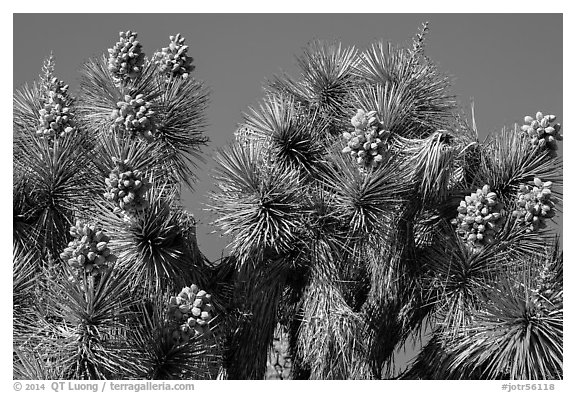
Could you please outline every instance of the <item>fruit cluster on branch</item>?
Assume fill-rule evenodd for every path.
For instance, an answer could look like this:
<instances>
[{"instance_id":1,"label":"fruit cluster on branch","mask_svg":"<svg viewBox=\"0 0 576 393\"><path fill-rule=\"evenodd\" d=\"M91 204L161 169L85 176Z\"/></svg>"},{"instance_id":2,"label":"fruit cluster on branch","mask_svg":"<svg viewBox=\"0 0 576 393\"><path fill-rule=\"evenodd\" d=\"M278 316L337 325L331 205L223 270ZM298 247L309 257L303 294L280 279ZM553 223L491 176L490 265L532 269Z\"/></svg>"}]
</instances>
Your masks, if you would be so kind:
<instances>
[{"instance_id":1,"label":"fruit cluster on branch","mask_svg":"<svg viewBox=\"0 0 576 393\"><path fill-rule=\"evenodd\" d=\"M377 166L382 160L386 149L386 145L385 141L390 133L383 129L381 122L377 119L375 110L367 113L363 109L358 109L357 114L351 118L351 122L354 127L354 131L350 132L344 132L343 135L347 141L347 145L342 152L350 155L356 159L358 164L367 168Z\"/></svg>"},{"instance_id":2,"label":"fruit cluster on branch","mask_svg":"<svg viewBox=\"0 0 576 393\"><path fill-rule=\"evenodd\" d=\"M117 102L117 108L113 110L111 116L114 121L111 131L119 133L127 132L131 138L136 137L149 141L154 139L155 128L153 118L155 112L151 109L152 103L144 99L144 95L139 94L134 97L125 94L124 101Z\"/></svg>"},{"instance_id":3,"label":"fruit cluster on branch","mask_svg":"<svg viewBox=\"0 0 576 393\"><path fill-rule=\"evenodd\" d=\"M108 49L109 54L108 63L108 69L113 75L116 82L122 82L128 80L137 78L141 74L145 59L145 55L142 51L142 46L137 40L137 33L129 30L128 31L119 33L120 39L114 46L113 48Z\"/></svg>"},{"instance_id":4,"label":"fruit cluster on branch","mask_svg":"<svg viewBox=\"0 0 576 393\"><path fill-rule=\"evenodd\" d=\"M151 184L147 180L142 172L138 170L132 170L127 160L121 161L116 159L117 165L105 180L106 186L106 192L103 194L106 199L115 203L119 209L129 214L139 212L147 208L149 204L145 197L146 192L151 188Z\"/></svg>"},{"instance_id":5,"label":"fruit cluster on branch","mask_svg":"<svg viewBox=\"0 0 576 393\"><path fill-rule=\"evenodd\" d=\"M167 310L167 321L173 328L171 331L171 337L174 343L178 345L187 343L194 335L203 336L209 329L209 323L212 318L213 305L211 303L211 295L199 289L197 285L193 284L189 287L184 287L178 295L170 298Z\"/></svg>"},{"instance_id":6,"label":"fruit cluster on branch","mask_svg":"<svg viewBox=\"0 0 576 393\"><path fill-rule=\"evenodd\" d=\"M549 181L545 182L538 178L534 178L530 183L531 187L524 184L520 185L517 197L517 206L512 215L520 225L526 226L526 232L535 232L546 227L545 219L554 217L555 213L555 205L550 188L553 183Z\"/></svg>"},{"instance_id":7,"label":"fruit cluster on branch","mask_svg":"<svg viewBox=\"0 0 576 393\"><path fill-rule=\"evenodd\" d=\"M558 123L554 124L556 117L555 115L543 115L542 112L538 112L535 117L527 116L524 119L525 124L520 128L530 137L530 142L534 147L545 148L555 152L558 148L557 141L562 141L563 137L560 133L561 125Z\"/></svg>"},{"instance_id":8,"label":"fruit cluster on branch","mask_svg":"<svg viewBox=\"0 0 576 393\"><path fill-rule=\"evenodd\" d=\"M503 215L502 204L498 202L498 198L496 193L490 191L490 185L484 185L482 189L478 189L470 195L465 197L465 200L461 201L458 209L458 216L451 223L457 226L456 230L460 237L470 246L477 248L481 247L485 244L493 243L495 234L499 229L503 220Z\"/></svg>"},{"instance_id":9,"label":"fruit cluster on branch","mask_svg":"<svg viewBox=\"0 0 576 393\"><path fill-rule=\"evenodd\" d=\"M74 238L59 256L78 272L83 270L87 273L98 274L103 272L110 268L110 264L114 263L117 259L108 246L110 239L101 228L94 225L90 225L78 220L75 225L70 227L70 233Z\"/></svg>"},{"instance_id":10,"label":"fruit cluster on branch","mask_svg":"<svg viewBox=\"0 0 576 393\"><path fill-rule=\"evenodd\" d=\"M184 79L187 79L190 73L194 70L195 66L192 65L193 58L187 55L188 46L184 45L185 39L179 33L175 36L170 36L170 43L168 47L162 48L161 52L155 52L153 59L154 63L158 66L160 72L165 74L169 77L176 77L180 76Z\"/></svg>"},{"instance_id":11,"label":"fruit cluster on branch","mask_svg":"<svg viewBox=\"0 0 576 393\"><path fill-rule=\"evenodd\" d=\"M68 96L68 85L65 85L63 81L59 81L57 78L53 78L47 87L46 97L44 100L43 107L39 112L39 127L36 132L37 135L48 140L53 140L58 137L73 133L76 129L73 113L69 105L71 100Z\"/></svg>"}]
</instances>

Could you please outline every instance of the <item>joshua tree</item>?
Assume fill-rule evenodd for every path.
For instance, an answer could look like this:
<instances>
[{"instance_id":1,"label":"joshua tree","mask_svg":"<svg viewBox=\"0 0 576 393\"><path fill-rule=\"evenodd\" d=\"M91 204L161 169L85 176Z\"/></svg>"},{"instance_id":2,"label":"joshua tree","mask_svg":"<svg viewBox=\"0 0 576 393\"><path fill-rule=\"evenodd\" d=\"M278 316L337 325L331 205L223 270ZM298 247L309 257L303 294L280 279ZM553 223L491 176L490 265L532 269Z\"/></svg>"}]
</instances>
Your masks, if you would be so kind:
<instances>
[{"instance_id":1,"label":"joshua tree","mask_svg":"<svg viewBox=\"0 0 576 393\"><path fill-rule=\"evenodd\" d=\"M229 300L236 311L234 332L228 337L225 358L228 378L262 379L266 369L266 358L276 330L286 332L293 379L359 379L392 377L393 354L411 336L426 331L428 340L413 364L401 376L405 378L481 378L562 379L562 254L553 228L546 226L559 208L563 161L557 155L560 126L553 115L526 116L523 126L506 129L480 142L475 125L464 120L449 89L450 82L424 54L425 24L409 49L378 42L363 52L329 43L313 43L298 60L302 74L296 79L283 74L269 81L261 106L249 110L236 133L237 142L219 154L216 181L219 190L212 195L212 207L219 229L232 236L230 257L223 260L219 268L233 278Z\"/></svg>"},{"instance_id":2,"label":"joshua tree","mask_svg":"<svg viewBox=\"0 0 576 393\"><path fill-rule=\"evenodd\" d=\"M192 170L207 139L203 134L208 96L203 84L191 76L194 67L183 38L179 34L170 38L170 45L147 59L134 31L120 32L120 38L106 56L88 61L82 70L78 98L73 98L66 84L54 76L54 59L52 55L45 61L39 81L16 92L14 98L14 378L51 379L156 378L161 379L216 378L220 365L217 310L218 300L207 294L211 267L196 245L194 219L180 204L181 183L190 187L195 179Z\"/></svg>"},{"instance_id":3,"label":"joshua tree","mask_svg":"<svg viewBox=\"0 0 576 393\"><path fill-rule=\"evenodd\" d=\"M180 203L181 187L194 184L194 166L207 139L204 135L207 91L192 75L194 65L181 35L170 37L170 45L147 59L134 31L121 32L119 41L103 57L89 60L83 67L77 99L55 75L53 56L45 61L39 80L14 94L14 266L14 377L35 379L234 378L255 379L264 377L268 353L276 335L283 336L292 362L291 378L496 378L545 379L562 377L562 253L553 228L547 225L561 206L562 159L556 155L561 128L553 115L526 116L523 124L480 141L474 124L468 125L449 90L450 82L424 54L425 25L409 49L378 43L363 52L329 43L313 43L298 60L302 73L297 79L284 75L269 81L261 106L250 110L236 132L237 142L220 153L211 205L221 232L232 236L230 255L212 265L196 245L194 219ZM428 339L414 363L398 377L391 372L395 350L424 330Z\"/></svg>"}]
</instances>

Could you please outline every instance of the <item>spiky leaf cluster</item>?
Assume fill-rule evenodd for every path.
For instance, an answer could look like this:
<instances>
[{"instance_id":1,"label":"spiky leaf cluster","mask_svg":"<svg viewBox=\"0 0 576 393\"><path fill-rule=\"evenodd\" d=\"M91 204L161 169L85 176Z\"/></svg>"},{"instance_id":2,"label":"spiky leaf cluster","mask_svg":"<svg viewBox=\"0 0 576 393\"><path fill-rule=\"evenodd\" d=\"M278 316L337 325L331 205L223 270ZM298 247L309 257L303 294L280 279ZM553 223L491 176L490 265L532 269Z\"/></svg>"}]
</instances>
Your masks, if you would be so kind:
<instances>
[{"instance_id":1,"label":"spiky leaf cluster","mask_svg":"<svg viewBox=\"0 0 576 393\"><path fill-rule=\"evenodd\" d=\"M155 135L156 129L154 122L155 111L151 110L152 102L144 100L144 94L139 94L134 97L127 95L124 96L124 101L117 102L117 108L112 111L111 119L115 121L110 129L114 132L122 134L124 133L131 138L137 137L148 141L152 141Z\"/></svg>"},{"instance_id":2,"label":"spiky leaf cluster","mask_svg":"<svg viewBox=\"0 0 576 393\"><path fill-rule=\"evenodd\" d=\"M216 222L226 234L234 234L235 238L232 244L232 251L243 265L257 255L261 256L267 249L276 252L285 252L291 249L297 240L296 234L302 229L302 217L300 210L303 195L299 180L299 173L279 166L271 166L259 153L259 144L255 143L247 146L234 146L227 151L220 153L218 157L221 165L217 169L217 185L221 192L212 196L215 203L214 209L220 217Z\"/></svg>"},{"instance_id":3,"label":"spiky leaf cluster","mask_svg":"<svg viewBox=\"0 0 576 393\"><path fill-rule=\"evenodd\" d=\"M175 36L170 36L170 43L168 47L164 47L161 51L154 54L153 61L157 65L160 72L166 74L168 78L177 77L188 78L190 73L194 70L195 66L192 65L193 58L187 55L188 46L184 45L185 39L179 33Z\"/></svg>"},{"instance_id":4,"label":"spiky leaf cluster","mask_svg":"<svg viewBox=\"0 0 576 393\"><path fill-rule=\"evenodd\" d=\"M549 181L545 182L538 178L534 178L529 185L523 184L520 185L516 201L516 208L511 214L521 226L526 226L526 232L536 232L540 229L546 228L546 219L554 217L556 212L554 198L551 190L552 182Z\"/></svg>"},{"instance_id":5,"label":"spiky leaf cluster","mask_svg":"<svg viewBox=\"0 0 576 393\"><path fill-rule=\"evenodd\" d=\"M353 132L344 132L343 136L347 141L347 145L342 152L351 155L361 167L369 168L378 166L382 161L387 147L386 141L390 134L390 132L384 129L381 122L377 119L377 115L376 111L371 111L367 113L362 109L358 109L357 113L352 117L351 122L354 127Z\"/></svg>"},{"instance_id":6,"label":"spiky leaf cluster","mask_svg":"<svg viewBox=\"0 0 576 393\"><path fill-rule=\"evenodd\" d=\"M116 166L105 180L107 190L104 194L105 198L117 205L119 209L127 214L135 214L147 208L149 204L145 197L146 193L152 186L141 171L137 169L133 169L129 164L129 159L122 160L116 160Z\"/></svg>"},{"instance_id":7,"label":"spiky leaf cluster","mask_svg":"<svg viewBox=\"0 0 576 393\"><path fill-rule=\"evenodd\" d=\"M120 40L111 48L107 50L109 54L108 61L108 69L114 77L115 81L119 83L124 81L136 79L142 72L145 59L145 55L142 51L142 45L137 39L137 32L128 31L119 33Z\"/></svg>"},{"instance_id":8,"label":"spiky leaf cluster","mask_svg":"<svg viewBox=\"0 0 576 393\"><path fill-rule=\"evenodd\" d=\"M536 291L534 279L525 268L517 272L511 272L510 277L501 277L493 283L494 287L484 297L482 306L474 315L474 321L455 337L445 338L445 342L449 343L447 350L448 354L446 363L447 369L445 375L460 379L562 379L563 369L562 359L563 333L563 303L562 288L557 284L545 298Z\"/></svg>"},{"instance_id":9,"label":"spiky leaf cluster","mask_svg":"<svg viewBox=\"0 0 576 393\"><path fill-rule=\"evenodd\" d=\"M156 298L165 297L167 292L188 282L195 282L207 289L208 273L207 261L197 247L193 220L181 211L178 182L192 175L190 164L206 139L201 135L208 94L200 82L180 77L167 84L155 64L147 62L134 32L126 32L107 56L89 60L83 71L78 105L74 106L66 85L53 77L54 66L52 57L45 64L40 81L14 94L14 185L15 247L22 247L26 255L15 259L15 296L14 375L30 378L70 379L215 378L221 361L216 336L192 337L186 345L177 347L163 339L165 303L153 304ZM36 136L40 114L43 129L51 129L50 138ZM150 191L152 179L164 179L165 187ZM65 126L88 130L69 137ZM149 200L150 209L128 217L127 213L146 207L145 198ZM102 200L103 191L123 213ZM156 119L162 132L156 140L153 135L157 128ZM65 261L56 264L51 255L59 255ZM53 133L56 125L64 128L63 133ZM44 112L45 102L55 107ZM69 233L70 223L80 218Z\"/></svg>"},{"instance_id":10,"label":"spiky leaf cluster","mask_svg":"<svg viewBox=\"0 0 576 393\"><path fill-rule=\"evenodd\" d=\"M504 217L503 204L498 202L498 197L496 193L490 191L490 185L484 185L483 188L478 190L465 198L465 200L460 202L458 209L458 217L453 220L453 224L457 226L457 232L464 241L471 246L476 248L480 247L484 244L489 244L495 241L495 235L501 227Z\"/></svg>"},{"instance_id":11,"label":"spiky leaf cluster","mask_svg":"<svg viewBox=\"0 0 576 393\"><path fill-rule=\"evenodd\" d=\"M108 246L109 238L100 227L86 223L81 220L77 220L75 224L70 227L70 234L75 238L68 245L60 255L61 259L68 263L78 276L78 271L84 271L88 274L97 275L108 270L117 259L116 255L113 254Z\"/></svg>"},{"instance_id":12,"label":"spiky leaf cluster","mask_svg":"<svg viewBox=\"0 0 576 393\"><path fill-rule=\"evenodd\" d=\"M520 127L530 139L532 146L539 148L551 150L551 154L554 154L558 148L557 142L563 140L562 134L560 134L561 124L559 123L554 124L556 117L555 115L545 115L541 112L537 112L535 118L527 115L524 119L525 124Z\"/></svg>"},{"instance_id":13,"label":"spiky leaf cluster","mask_svg":"<svg viewBox=\"0 0 576 393\"><path fill-rule=\"evenodd\" d=\"M167 315L168 331L175 345L181 345L185 344L195 335L201 336L207 333L210 329L209 323L213 318L212 314L214 307L211 302L212 296L205 291L199 289L197 285L193 284L191 286L183 288L177 296L171 296L167 308Z\"/></svg>"}]
</instances>

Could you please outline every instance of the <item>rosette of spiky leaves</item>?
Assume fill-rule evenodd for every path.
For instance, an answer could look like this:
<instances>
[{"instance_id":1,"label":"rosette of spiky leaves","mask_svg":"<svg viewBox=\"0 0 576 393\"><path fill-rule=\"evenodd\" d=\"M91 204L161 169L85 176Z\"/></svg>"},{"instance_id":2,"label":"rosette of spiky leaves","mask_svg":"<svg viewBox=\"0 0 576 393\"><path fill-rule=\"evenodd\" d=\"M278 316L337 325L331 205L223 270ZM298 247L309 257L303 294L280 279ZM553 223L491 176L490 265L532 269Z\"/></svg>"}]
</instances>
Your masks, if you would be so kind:
<instances>
[{"instance_id":1,"label":"rosette of spiky leaves","mask_svg":"<svg viewBox=\"0 0 576 393\"><path fill-rule=\"evenodd\" d=\"M437 130L443 128L446 123L452 116L452 112L456 106L456 102L453 96L449 93L450 79L439 73L436 66L426 57L403 48L399 48L379 42L373 45L359 56L360 60L355 72L360 80L367 85L378 85L385 86L389 83L396 91L395 97L397 101L407 103L405 116L402 122L398 124L398 133L405 137L425 137Z\"/></svg>"},{"instance_id":2,"label":"rosette of spiky leaves","mask_svg":"<svg viewBox=\"0 0 576 393\"><path fill-rule=\"evenodd\" d=\"M478 172L478 181L482 184L493 184L493 191L510 196L516 194L518 185L523 183L525 184L537 177L561 185L563 162L561 157L553 157L531 148L530 144L523 143L521 133L503 129L500 133L494 134L483 148L483 159Z\"/></svg>"},{"instance_id":3,"label":"rosette of spiky leaves","mask_svg":"<svg viewBox=\"0 0 576 393\"><path fill-rule=\"evenodd\" d=\"M498 247L496 242L486 245L478 250L466 246L454 233L450 236L441 235L447 228L441 228L436 234L431 246L426 248L424 252L419 253L421 261L428 271L422 278L423 288L433 297L433 310L442 330L456 334L469 323L473 312L478 308L480 301L479 296L491 282L493 277L507 265L509 261L505 252Z\"/></svg>"},{"instance_id":4,"label":"rosette of spiky leaves","mask_svg":"<svg viewBox=\"0 0 576 393\"><path fill-rule=\"evenodd\" d=\"M384 130L394 135L405 135L405 119L409 117L410 109L413 105L414 98L407 90L407 86L395 84L390 82L383 84L366 84L353 92L353 99L357 108L363 108L372 110L376 112L376 116L380 123L380 129Z\"/></svg>"},{"instance_id":5,"label":"rosette of spiky leaves","mask_svg":"<svg viewBox=\"0 0 576 393\"><path fill-rule=\"evenodd\" d=\"M111 251L108 245L110 239L102 228L78 219L72 227L71 225L69 233L74 238L60 254L60 258L67 263L71 268L70 270L77 276L83 271L90 275L99 275L111 268L117 258Z\"/></svg>"},{"instance_id":6,"label":"rosette of spiky leaves","mask_svg":"<svg viewBox=\"0 0 576 393\"><path fill-rule=\"evenodd\" d=\"M155 64L146 64L141 74L129 83L118 85L114 83L114 76L107 68L105 56L90 59L83 65L79 82L80 86L77 107L77 120L81 127L88 130L95 134L108 135L115 120L112 116L113 111L118 109L118 103L124 101L126 95L133 97L143 94L142 99L147 102L154 102L158 94L157 82L155 78L156 72ZM156 112L154 104L151 109Z\"/></svg>"},{"instance_id":7,"label":"rosette of spiky leaves","mask_svg":"<svg viewBox=\"0 0 576 393\"><path fill-rule=\"evenodd\" d=\"M438 130L423 139L408 139L401 137L394 138L394 148L403 156L403 160L406 164L411 183L415 185L417 193L423 204L428 206L436 204L445 200L449 192L449 185L455 169L455 160L459 152L455 142L456 137L452 132L445 130Z\"/></svg>"},{"instance_id":8,"label":"rosette of spiky leaves","mask_svg":"<svg viewBox=\"0 0 576 393\"><path fill-rule=\"evenodd\" d=\"M320 115L325 118L329 125L330 132L335 133L340 123L345 124L347 119L341 119L343 113L349 112L350 106L350 92L357 86L357 81L353 74L354 68L358 61L356 48L343 48L341 44L315 41L303 50L303 54L296 59L301 72L299 78L295 79L287 75L275 76L273 80L269 82L269 90L293 97L295 101L317 109Z\"/></svg>"},{"instance_id":9,"label":"rosette of spiky leaves","mask_svg":"<svg viewBox=\"0 0 576 393\"><path fill-rule=\"evenodd\" d=\"M142 45L137 39L137 33L130 30L123 32L119 32L120 39L112 48L108 49L109 56L108 59L108 69L113 76L115 83L119 84L136 79L142 72L145 60L145 55L142 51Z\"/></svg>"},{"instance_id":10,"label":"rosette of spiky leaves","mask_svg":"<svg viewBox=\"0 0 576 393\"><path fill-rule=\"evenodd\" d=\"M155 63L146 63L141 75L130 83L117 86L113 80L113 76L108 69L105 57L88 60L83 68L80 83L80 101L78 106L80 119L85 128L93 130L99 134L108 135L113 124L112 113L127 94L133 97L142 94L145 101L153 103L151 110L155 112L153 119L155 126L155 142L160 148L156 154L158 171L162 167L173 183L185 182L190 188L195 177L192 171L200 155L200 147L206 143L207 139L203 134L206 124L204 112L208 101L208 93L203 84L191 78L185 80L178 78L167 83L164 76L158 73Z\"/></svg>"},{"instance_id":11,"label":"rosette of spiky leaves","mask_svg":"<svg viewBox=\"0 0 576 393\"><path fill-rule=\"evenodd\" d=\"M542 305L552 308L562 305L562 258L557 238L552 247L548 247L542 252L529 258L525 256L501 259L505 264L499 263L500 268L489 274L491 285L486 285L476 294L480 302L476 310L471 312L472 318L470 323L457 330L451 329L443 330L440 325L431 335L429 343L421 350L412 366L401 378L414 379L529 379L526 374L528 370L525 365L538 359L531 369L533 379L559 378L550 372L546 377L536 374L543 368L563 372L557 367L562 358L561 347L561 316L555 321L545 321L547 316L541 312ZM532 324L532 331L528 335L518 334L527 320L534 316L534 311L539 312L540 321L546 324ZM535 344L534 339L541 342L535 345L534 357L524 350L514 353L525 344L531 346ZM544 296L539 290L545 280L547 291ZM523 368L524 375L511 376L514 367L517 373ZM543 280L541 272L545 270L547 278ZM524 314L519 310L524 309Z\"/></svg>"},{"instance_id":12,"label":"rosette of spiky leaves","mask_svg":"<svg viewBox=\"0 0 576 393\"><path fill-rule=\"evenodd\" d=\"M220 227L224 234L234 236L230 246L233 255L238 258L239 268L251 259L260 260L265 250L271 250L280 255L291 250L302 226L302 189L298 173L278 166L270 166L262 157L263 146L255 142L245 146L235 145L217 155L216 179L218 191L211 194L211 210L219 216L214 223Z\"/></svg>"},{"instance_id":13,"label":"rosette of spiky leaves","mask_svg":"<svg viewBox=\"0 0 576 393\"><path fill-rule=\"evenodd\" d=\"M326 145L330 142L325 130L326 122L321 120L316 109L307 109L293 99L285 96L277 96L269 95L260 106L258 110L250 108L250 113L245 114L244 127L246 131L244 137L267 144L267 149L271 157L273 165L277 165L287 170L295 170L305 176L310 176L317 172L317 168L326 150Z\"/></svg>"},{"instance_id":14,"label":"rosette of spiky leaves","mask_svg":"<svg viewBox=\"0 0 576 393\"><path fill-rule=\"evenodd\" d=\"M188 75L196 68L192 64L193 58L188 55L188 46L184 45L185 39L179 33L175 36L170 36L170 43L168 47L164 47L160 52L156 52L153 57L153 60L158 67L159 72L167 76L168 79L179 77L186 79L190 76Z\"/></svg>"},{"instance_id":15,"label":"rosette of spiky leaves","mask_svg":"<svg viewBox=\"0 0 576 393\"><path fill-rule=\"evenodd\" d=\"M126 336L127 321L134 317L133 307L136 301L126 290L128 286L126 273L116 270L110 270L95 278L84 274L76 280L69 280L72 272L63 264L49 279L45 287L47 292L46 315L44 319L44 330L48 333L38 337L38 347L43 355L40 362L47 363L53 358L59 358L59 379L106 379L122 377L128 379L134 378L143 373L138 350Z\"/></svg>"},{"instance_id":16,"label":"rosette of spiky leaves","mask_svg":"<svg viewBox=\"0 0 576 393\"><path fill-rule=\"evenodd\" d=\"M159 95L155 101L156 105L156 120L157 130L155 143L159 146L159 152L157 156L157 167L162 167L175 183L183 183L191 188L196 176L193 171L202 159L200 148L208 143L208 138L204 134L207 125L205 114L209 98L208 91L202 82L189 78L185 80L178 78L167 84L161 81L162 76L156 73L156 84L160 86Z\"/></svg>"},{"instance_id":17,"label":"rosette of spiky leaves","mask_svg":"<svg viewBox=\"0 0 576 393\"><path fill-rule=\"evenodd\" d=\"M556 215L555 202L556 198L552 194L551 188L552 184L550 181L544 182L538 178L534 178L528 185L522 184L518 187L518 191L516 203L516 208L512 213L519 224L525 226L527 231L533 231L537 232L540 229L544 229L547 225L545 219L552 218Z\"/></svg>"},{"instance_id":18,"label":"rosette of spiky leaves","mask_svg":"<svg viewBox=\"0 0 576 393\"><path fill-rule=\"evenodd\" d=\"M484 288L491 286L499 273L528 257L537 256L545 251L547 243L551 238L550 234L536 233L529 233L515 225L514 220L511 215L507 215L500 230L496 232L494 241L486 244L479 248L473 248L469 247L458 239L458 235L445 224L439 226L432 244L420 253L420 261L429 271L424 280L430 291L436 291L440 295L435 307L443 329L447 329L452 332L457 332L470 321L471 316L482 302L478 295L484 293Z\"/></svg>"},{"instance_id":19,"label":"rosette of spiky leaves","mask_svg":"<svg viewBox=\"0 0 576 393\"><path fill-rule=\"evenodd\" d=\"M187 342L174 342L172 335L173 331L166 320L166 307L173 290L168 290L148 297L136 307L138 317L131 321L130 329L125 332L130 340L139 351L139 357L144 367L143 372L134 378L142 379L177 380L190 379L194 380L215 379L220 371L222 358L217 325L210 324L210 329L202 335L196 335L192 334Z\"/></svg>"},{"instance_id":20,"label":"rosette of spiky leaves","mask_svg":"<svg viewBox=\"0 0 576 393\"><path fill-rule=\"evenodd\" d=\"M482 308L474 313L473 322L451 342L449 349L450 355L448 361L450 372L454 377L467 379L476 374L483 379L522 379L526 380L561 379L563 375L563 292L561 283L553 290L550 296L543 298L535 292L534 277L525 267L515 274L508 274L498 277L487 292Z\"/></svg>"},{"instance_id":21,"label":"rosette of spiky leaves","mask_svg":"<svg viewBox=\"0 0 576 393\"><path fill-rule=\"evenodd\" d=\"M559 123L554 124L556 117L555 115L545 115L541 112L537 112L535 118L527 115L524 119L525 124L521 126L521 130L529 137L532 147L542 150L548 150L548 154L553 157L557 155L558 146L558 142L563 140L563 135L560 134L561 124Z\"/></svg>"},{"instance_id":22,"label":"rosette of spiky leaves","mask_svg":"<svg viewBox=\"0 0 576 393\"><path fill-rule=\"evenodd\" d=\"M349 236L356 239L371 235L378 237L386 237L390 229L389 225L395 217L402 202L406 200L408 188L402 178L402 172L398 160L392 155L386 156L377 168L366 171L359 171L356 162L352 162L342 152L333 150L330 155L330 164L326 166L321 178L321 182L335 197L333 202L338 216L349 230Z\"/></svg>"},{"instance_id":23,"label":"rosette of spiky leaves","mask_svg":"<svg viewBox=\"0 0 576 393\"><path fill-rule=\"evenodd\" d=\"M31 228L29 235L40 249L48 250L55 256L66 246L68 228L77 211L86 212L93 206L97 193L97 180L93 174L91 142L87 135L68 136L54 140L53 144L47 140L35 138L28 138L24 141L27 154L18 157L15 163L15 172L20 173L28 193L26 197L25 210L21 212L22 218Z\"/></svg>"},{"instance_id":24,"label":"rosette of spiky leaves","mask_svg":"<svg viewBox=\"0 0 576 393\"><path fill-rule=\"evenodd\" d=\"M148 194L149 207L129 220L125 220L124 216L120 213L114 213L110 207L103 205L99 205L101 225L110 233L111 240L109 244L112 252L118 256L117 269L126 271L130 278L130 288L141 288L146 293L173 287L183 287L189 282L201 282L197 276L197 269L196 264L204 262L194 260L194 254L180 225L183 213L177 202L177 193L175 189L159 186L151 189Z\"/></svg>"}]
</instances>

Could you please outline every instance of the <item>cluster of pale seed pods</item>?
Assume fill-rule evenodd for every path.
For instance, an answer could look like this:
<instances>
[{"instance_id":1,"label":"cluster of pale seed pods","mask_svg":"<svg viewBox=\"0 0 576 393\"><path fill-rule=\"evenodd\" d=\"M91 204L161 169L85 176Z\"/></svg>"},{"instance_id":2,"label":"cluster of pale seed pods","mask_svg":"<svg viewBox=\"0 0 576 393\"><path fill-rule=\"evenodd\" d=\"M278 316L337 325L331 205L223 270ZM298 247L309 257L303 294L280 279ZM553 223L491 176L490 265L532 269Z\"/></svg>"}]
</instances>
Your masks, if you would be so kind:
<instances>
[{"instance_id":1,"label":"cluster of pale seed pods","mask_svg":"<svg viewBox=\"0 0 576 393\"><path fill-rule=\"evenodd\" d=\"M546 219L554 217L555 213L555 204L550 187L553 185L551 181L543 182L538 178L534 178L529 185L523 184L519 186L516 203L516 209L512 212L512 216L516 218L517 223L526 227L526 232L535 232L546 227Z\"/></svg>"},{"instance_id":2,"label":"cluster of pale seed pods","mask_svg":"<svg viewBox=\"0 0 576 393\"><path fill-rule=\"evenodd\" d=\"M108 246L110 239L101 228L94 225L90 225L79 220L77 220L74 226L70 226L70 234L75 238L68 245L60 255L61 259L67 262L70 266L78 271L84 270L87 273L98 274L107 270L117 259Z\"/></svg>"},{"instance_id":3,"label":"cluster of pale seed pods","mask_svg":"<svg viewBox=\"0 0 576 393\"><path fill-rule=\"evenodd\" d=\"M39 112L39 127L36 132L39 137L51 140L61 137L67 134L71 134L77 129L74 121L74 115L70 106L71 99L68 95L68 90L69 86L65 85L63 81L59 81L57 78L53 78L47 87L46 97L43 101L43 107Z\"/></svg>"},{"instance_id":4,"label":"cluster of pale seed pods","mask_svg":"<svg viewBox=\"0 0 576 393\"><path fill-rule=\"evenodd\" d=\"M486 244L494 243L495 234L499 230L503 220L504 213L502 204L498 202L498 197L496 193L490 191L489 185L484 185L482 189L477 189L477 191L466 197L460 204L458 208L458 216L451 223L457 226L456 232L468 245L475 248L479 248Z\"/></svg>"},{"instance_id":5,"label":"cluster of pale seed pods","mask_svg":"<svg viewBox=\"0 0 576 393\"><path fill-rule=\"evenodd\" d=\"M119 83L128 80L135 79L141 74L145 59L145 55L142 51L142 46L137 40L137 32L128 31L119 33L120 39L115 44L113 48L108 49L109 54L108 63L108 69L114 77L115 82Z\"/></svg>"},{"instance_id":6,"label":"cluster of pale seed pods","mask_svg":"<svg viewBox=\"0 0 576 393\"><path fill-rule=\"evenodd\" d=\"M545 148L551 151L553 156L558 148L557 142L563 140L562 134L560 134L561 126L559 123L554 124L556 117L555 115L543 115L542 112L538 112L535 117L527 116L524 119L525 124L521 127L522 130L530 139L531 144L535 147L543 149Z\"/></svg>"},{"instance_id":7,"label":"cluster of pale seed pods","mask_svg":"<svg viewBox=\"0 0 576 393\"><path fill-rule=\"evenodd\" d=\"M177 345L181 345L187 343L194 335L202 336L210 329L209 324L213 317L212 313L214 308L211 302L211 295L200 289L194 284L189 287L184 287L178 295L170 298L167 308L167 319L168 325L166 332L171 335L172 342Z\"/></svg>"},{"instance_id":8,"label":"cluster of pale seed pods","mask_svg":"<svg viewBox=\"0 0 576 393\"><path fill-rule=\"evenodd\" d=\"M149 204L145 197L146 192L151 188L151 185L142 172L138 170L133 170L128 160L121 161L116 159L116 166L105 180L106 186L106 191L103 196L108 200L116 204L118 209L128 214L132 214L140 212L147 208Z\"/></svg>"},{"instance_id":9,"label":"cluster of pale seed pods","mask_svg":"<svg viewBox=\"0 0 576 393\"><path fill-rule=\"evenodd\" d=\"M179 33L175 36L170 36L170 43L168 47L164 47L161 51L154 54L153 60L158 67L160 72L166 74L168 78L181 76L183 79L187 79L190 73L194 70L195 66L192 65L193 58L187 55L188 46L184 45L185 39Z\"/></svg>"},{"instance_id":10,"label":"cluster of pale seed pods","mask_svg":"<svg viewBox=\"0 0 576 393\"><path fill-rule=\"evenodd\" d=\"M342 152L350 155L355 158L358 164L365 168L376 167L383 159L387 147L386 142L390 132L383 129L382 123L378 119L375 111L371 111L367 113L363 109L358 109L356 115L352 117L351 122L354 127L353 132L344 132L343 137L347 140L347 145Z\"/></svg>"},{"instance_id":11,"label":"cluster of pale seed pods","mask_svg":"<svg viewBox=\"0 0 576 393\"><path fill-rule=\"evenodd\" d=\"M112 111L111 117L114 121L111 130L121 135L125 133L132 138L137 137L151 142L154 138L155 128L153 118L155 112L151 110L152 102L144 100L144 95L139 94L134 97L125 94L124 101L117 102L117 108Z\"/></svg>"}]
</instances>

